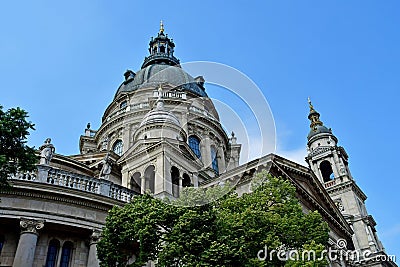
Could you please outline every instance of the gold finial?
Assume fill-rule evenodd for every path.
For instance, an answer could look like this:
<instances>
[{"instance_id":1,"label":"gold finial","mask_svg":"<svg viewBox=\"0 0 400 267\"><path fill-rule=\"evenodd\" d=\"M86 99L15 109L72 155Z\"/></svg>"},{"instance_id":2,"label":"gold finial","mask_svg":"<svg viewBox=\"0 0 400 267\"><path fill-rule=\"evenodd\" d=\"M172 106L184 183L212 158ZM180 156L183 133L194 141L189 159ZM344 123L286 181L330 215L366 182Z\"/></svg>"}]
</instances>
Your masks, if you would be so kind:
<instances>
[{"instance_id":1,"label":"gold finial","mask_svg":"<svg viewBox=\"0 0 400 267\"><path fill-rule=\"evenodd\" d=\"M308 100L310 111L311 112L315 111L314 110L314 108L310 99L310 97L308 97Z\"/></svg>"},{"instance_id":2,"label":"gold finial","mask_svg":"<svg viewBox=\"0 0 400 267\"><path fill-rule=\"evenodd\" d=\"M324 124L320 121L319 116L320 118L320 114L316 111L315 110L310 99L310 97L308 97L308 101L310 110L310 112L308 116L309 120L311 121L310 128L315 130L317 128L314 128L318 125L322 126Z\"/></svg>"},{"instance_id":3,"label":"gold finial","mask_svg":"<svg viewBox=\"0 0 400 267\"><path fill-rule=\"evenodd\" d=\"M161 35L164 31L164 25L162 19L160 22L160 30L159 32Z\"/></svg>"}]
</instances>

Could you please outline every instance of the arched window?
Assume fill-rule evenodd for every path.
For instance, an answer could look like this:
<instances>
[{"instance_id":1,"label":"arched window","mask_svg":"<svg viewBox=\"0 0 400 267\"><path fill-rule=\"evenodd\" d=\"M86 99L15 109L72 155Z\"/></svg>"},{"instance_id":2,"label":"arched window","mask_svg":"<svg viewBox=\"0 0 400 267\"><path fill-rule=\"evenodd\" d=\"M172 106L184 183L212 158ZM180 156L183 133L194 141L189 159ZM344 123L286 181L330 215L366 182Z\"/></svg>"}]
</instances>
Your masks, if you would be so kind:
<instances>
[{"instance_id":1,"label":"arched window","mask_svg":"<svg viewBox=\"0 0 400 267\"><path fill-rule=\"evenodd\" d=\"M1 252L4 245L5 239L3 235L0 235L0 254L1 256Z\"/></svg>"},{"instance_id":2,"label":"arched window","mask_svg":"<svg viewBox=\"0 0 400 267\"><path fill-rule=\"evenodd\" d=\"M191 180L188 174L186 173L184 173L182 177L182 187L190 187L191 185Z\"/></svg>"},{"instance_id":3,"label":"arched window","mask_svg":"<svg viewBox=\"0 0 400 267\"><path fill-rule=\"evenodd\" d=\"M123 151L123 144L122 140L118 140L114 143L113 147L113 151L118 155L121 156Z\"/></svg>"},{"instance_id":4,"label":"arched window","mask_svg":"<svg viewBox=\"0 0 400 267\"><path fill-rule=\"evenodd\" d=\"M189 137L189 145L192 150L196 156L200 159L201 158L200 143L200 139L193 135Z\"/></svg>"},{"instance_id":5,"label":"arched window","mask_svg":"<svg viewBox=\"0 0 400 267\"><path fill-rule=\"evenodd\" d=\"M177 167L173 166L171 169L171 173L172 189L172 195L175 197L179 197L179 178L180 174L179 173L179 169Z\"/></svg>"},{"instance_id":6,"label":"arched window","mask_svg":"<svg viewBox=\"0 0 400 267\"><path fill-rule=\"evenodd\" d=\"M57 262L57 257L60 245L60 243L58 240L54 239L52 239L49 243L47 255L45 267L55 267Z\"/></svg>"},{"instance_id":7,"label":"arched window","mask_svg":"<svg viewBox=\"0 0 400 267\"><path fill-rule=\"evenodd\" d=\"M68 241L66 242L65 242L62 248L62 252L61 256L60 267L69 267L71 259L73 246L72 242Z\"/></svg>"},{"instance_id":8,"label":"arched window","mask_svg":"<svg viewBox=\"0 0 400 267\"><path fill-rule=\"evenodd\" d=\"M334 177L332 167L330 162L326 160L325 160L321 162L320 167L321 172L324 182L327 182L333 179L334 179Z\"/></svg>"},{"instance_id":9,"label":"arched window","mask_svg":"<svg viewBox=\"0 0 400 267\"><path fill-rule=\"evenodd\" d=\"M151 193L154 193L155 187L155 167L152 165L151 165L147 167L144 173L145 181L145 191L148 190L150 190Z\"/></svg>"},{"instance_id":10,"label":"arched window","mask_svg":"<svg viewBox=\"0 0 400 267\"><path fill-rule=\"evenodd\" d=\"M217 154L216 148L213 146L211 146L211 153L212 167L216 174L218 175L219 173L218 163Z\"/></svg>"}]
</instances>

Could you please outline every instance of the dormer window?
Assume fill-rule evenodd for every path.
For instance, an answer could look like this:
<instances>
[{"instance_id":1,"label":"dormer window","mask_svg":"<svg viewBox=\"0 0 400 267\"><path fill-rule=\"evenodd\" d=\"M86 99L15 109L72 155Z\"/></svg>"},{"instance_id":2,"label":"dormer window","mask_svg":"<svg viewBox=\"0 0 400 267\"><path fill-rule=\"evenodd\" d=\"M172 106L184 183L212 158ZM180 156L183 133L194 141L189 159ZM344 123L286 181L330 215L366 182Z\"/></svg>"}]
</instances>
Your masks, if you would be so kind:
<instances>
[{"instance_id":1,"label":"dormer window","mask_svg":"<svg viewBox=\"0 0 400 267\"><path fill-rule=\"evenodd\" d=\"M122 102L121 101L120 108L121 109L128 107L127 106L127 101L126 100Z\"/></svg>"}]
</instances>

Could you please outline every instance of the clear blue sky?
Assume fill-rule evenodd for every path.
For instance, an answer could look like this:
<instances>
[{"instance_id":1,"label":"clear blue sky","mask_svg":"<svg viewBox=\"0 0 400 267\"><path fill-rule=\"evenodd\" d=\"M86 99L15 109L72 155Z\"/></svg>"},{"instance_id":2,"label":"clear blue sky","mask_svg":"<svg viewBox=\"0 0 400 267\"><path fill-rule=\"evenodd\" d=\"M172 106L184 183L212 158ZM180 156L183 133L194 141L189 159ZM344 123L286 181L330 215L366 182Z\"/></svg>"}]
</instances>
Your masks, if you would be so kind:
<instances>
[{"instance_id":1,"label":"clear blue sky","mask_svg":"<svg viewBox=\"0 0 400 267\"><path fill-rule=\"evenodd\" d=\"M388 253L400 255L399 172L399 144L397 140L398 131L400 68L400 2L396 1L261 1L254 3L247 1L192 1L140 1L0 1L0 103L7 108L19 106L27 110L37 127L30 137L30 144L38 147L46 137L51 137L59 154L78 154L78 141L88 121L97 129L106 106L111 102L126 69L138 70L147 52L149 38L157 33L160 18L164 20L166 31L175 40L177 57L183 62L199 60L219 62L235 67L250 77L263 91L271 107L277 127L278 150L290 155L304 155L309 124L307 119L308 109L306 99L310 96L324 123L330 127L350 156L350 166L354 177L368 196L367 207L378 223L377 229Z\"/></svg>"}]
</instances>

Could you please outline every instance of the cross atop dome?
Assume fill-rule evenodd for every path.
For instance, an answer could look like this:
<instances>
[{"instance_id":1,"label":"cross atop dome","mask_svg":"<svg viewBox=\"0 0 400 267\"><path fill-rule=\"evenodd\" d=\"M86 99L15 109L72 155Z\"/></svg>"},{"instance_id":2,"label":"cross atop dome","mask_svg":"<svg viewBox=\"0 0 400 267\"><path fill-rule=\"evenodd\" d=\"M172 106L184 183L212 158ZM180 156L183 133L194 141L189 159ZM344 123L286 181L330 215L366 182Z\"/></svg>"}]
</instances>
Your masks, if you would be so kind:
<instances>
[{"instance_id":1,"label":"cross atop dome","mask_svg":"<svg viewBox=\"0 0 400 267\"><path fill-rule=\"evenodd\" d=\"M162 34L163 34L164 30L164 27L162 19L160 22L160 28L159 33Z\"/></svg>"}]
</instances>

